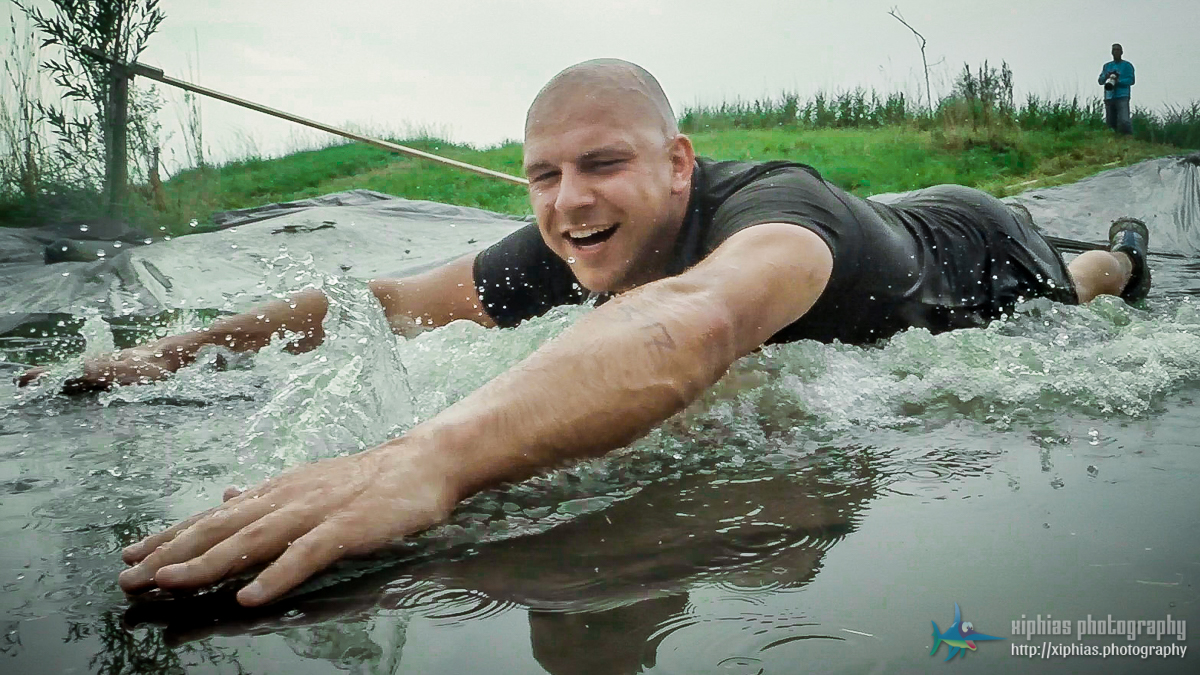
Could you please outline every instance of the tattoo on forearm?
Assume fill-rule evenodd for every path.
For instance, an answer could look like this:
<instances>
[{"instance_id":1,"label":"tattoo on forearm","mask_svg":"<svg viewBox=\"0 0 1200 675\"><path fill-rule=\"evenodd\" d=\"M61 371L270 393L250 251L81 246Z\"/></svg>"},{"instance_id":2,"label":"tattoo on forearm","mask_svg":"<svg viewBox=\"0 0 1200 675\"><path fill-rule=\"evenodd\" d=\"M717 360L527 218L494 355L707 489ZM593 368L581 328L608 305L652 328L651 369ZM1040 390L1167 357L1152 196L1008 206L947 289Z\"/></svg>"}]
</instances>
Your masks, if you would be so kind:
<instances>
[{"instance_id":1,"label":"tattoo on forearm","mask_svg":"<svg viewBox=\"0 0 1200 675\"><path fill-rule=\"evenodd\" d=\"M612 309L623 317L636 324L638 328L649 330L652 334L652 340L650 346L658 352L663 352L677 349L677 344L671 335L665 324L660 321L653 320L649 313L631 306L627 303L614 305Z\"/></svg>"},{"instance_id":2,"label":"tattoo on forearm","mask_svg":"<svg viewBox=\"0 0 1200 675\"><path fill-rule=\"evenodd\" d=\"M651 327L657 331L653 338L651 346L661 352L676 349L677 345L665 326L660 322L655 322Z\"/></svg>"}]
</instances>

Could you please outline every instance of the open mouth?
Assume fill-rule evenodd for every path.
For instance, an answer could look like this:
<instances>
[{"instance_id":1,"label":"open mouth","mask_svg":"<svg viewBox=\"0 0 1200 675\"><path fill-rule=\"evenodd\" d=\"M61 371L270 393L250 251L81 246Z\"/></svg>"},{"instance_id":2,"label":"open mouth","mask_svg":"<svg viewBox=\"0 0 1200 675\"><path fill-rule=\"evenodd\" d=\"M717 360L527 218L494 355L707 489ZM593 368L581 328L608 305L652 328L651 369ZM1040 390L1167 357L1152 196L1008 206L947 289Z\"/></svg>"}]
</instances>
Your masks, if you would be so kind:
<instances>
[{"instance_id":1,"label":"open mouth","mask_svg":"<svg viewBox=\"0 0 1200 675\"><path fill-rule=\"evenodd\" d=\"M618 228L619 224L612 224L604 226L599 226L583 228L575 231L569 232L564 235L569 242L574 246L579 247L585 247L600 244L611 238Z\"/></svg>"}]
</instances>

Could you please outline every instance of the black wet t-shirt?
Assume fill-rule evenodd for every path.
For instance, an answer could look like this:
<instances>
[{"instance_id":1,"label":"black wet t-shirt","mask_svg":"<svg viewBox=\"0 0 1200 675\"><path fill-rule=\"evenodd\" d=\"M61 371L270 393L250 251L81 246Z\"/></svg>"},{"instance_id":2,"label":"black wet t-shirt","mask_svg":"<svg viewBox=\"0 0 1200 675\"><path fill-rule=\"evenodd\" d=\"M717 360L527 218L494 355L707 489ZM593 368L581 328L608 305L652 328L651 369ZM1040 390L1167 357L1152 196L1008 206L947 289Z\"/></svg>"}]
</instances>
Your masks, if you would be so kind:
<instances>
[{"instance_id":1,"label":"black wet t-shirt","mask_svg":"<svg viewBox=\"0 0 1200 675\"><path fill-rule=\"evenodd\" d=\"M807 314L774 335L771 342L811 339L827 342L868 343L910 327L924 327L934 332L985 325L1023 298L1042 296L1069 303L1077 301L1061 257L1046 241L991 195L960 186L938 186L906 195L901 201L887 205L856 197L824 181L812 167L789 162L718 162L698 158L688 214L677 241L668 274L680 274L710 254L733 233L758 224L773 222L792 223L812 230L826 242L833 254L833 269L825 291ZM475 280L487 313L501 326L513 326L558 305L582 303L588 296L567 265L546 246L536 226L530 224L478 254L474 267Z\"/></svg>"}]
</instances>

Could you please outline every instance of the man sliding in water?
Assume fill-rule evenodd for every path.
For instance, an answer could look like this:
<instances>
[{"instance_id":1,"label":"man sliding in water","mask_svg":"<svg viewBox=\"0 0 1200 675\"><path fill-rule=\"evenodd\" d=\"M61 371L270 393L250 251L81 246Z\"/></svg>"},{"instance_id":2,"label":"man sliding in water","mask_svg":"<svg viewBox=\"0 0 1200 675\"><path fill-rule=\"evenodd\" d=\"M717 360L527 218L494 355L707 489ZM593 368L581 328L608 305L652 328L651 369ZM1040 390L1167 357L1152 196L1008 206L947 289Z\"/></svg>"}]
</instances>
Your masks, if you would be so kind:
<instances>
[{"instance_id":1,"label":"man sliding in water","mask_svg":"<svg viewBox=\"0 0 1200 675\"><path fill-rule=\"evenodd\" d=\"M572 66L550 80L528 109L523 162L536 222L491 247L418 277L370 282L394 330L436 327L464 317L487 326L511 326L560 304L584 302L590 294L607 301L522 362L401 437L362 453L302 465L245 492L227 490L224 503L125 549L120 585L127 591L194 589L270 562L236 597L245 606L266 604L343 556L363 554L446 520L459 501L482 489L624 446L687 405L723 375L733 362L767 342L806 339L869 343L914 326L937 331L985 325L1024 298L1042 296L1069 303L1086 302L1102 293L1137 301L1150 289L1145 259L1148 232L1138 221L1118 221L1110 232L1111 250L1084 252L1068 266L1028 222L987 194L959 186L930 187L889 206L857 198L826 182L812 168L788 162L744 163L697 159L655 78L635 64L604 59ZM203 344L253 351L286 334L297 351L320 345L327 299L311 289L193 333L168 338L88 363L73 388L103 387L162 378L190 362Z\"/></svg>"}]
</instances>

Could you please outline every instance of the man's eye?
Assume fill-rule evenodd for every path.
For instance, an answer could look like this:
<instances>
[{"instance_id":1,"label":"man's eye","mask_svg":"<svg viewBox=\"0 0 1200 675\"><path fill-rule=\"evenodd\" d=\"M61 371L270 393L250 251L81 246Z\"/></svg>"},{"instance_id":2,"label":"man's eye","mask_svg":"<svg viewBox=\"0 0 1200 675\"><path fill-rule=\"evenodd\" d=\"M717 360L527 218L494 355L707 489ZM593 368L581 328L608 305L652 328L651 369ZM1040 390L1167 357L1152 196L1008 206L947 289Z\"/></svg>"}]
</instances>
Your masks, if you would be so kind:
<instances>
[{"instance_id":1,"label":"man's eye","mask_svg":"<svg viewBox=\"0 0 1200 675\"><path fill-rule=\"evenodd\" d=\"M531 181L535 183L544 183L555 179L558 175L557 171L538 173L531 177Z\"/></svg>"},{"instance_id":2,"label":"man's eye","mask_svg":"<svg viewBox=\"0 0 1200 675\"><path fill-rule=\"evenodd\" d=\"M625 159L607 159L605 160L597 160L592 163L592 167L596 169L602 169L613 168L624 163Z\"/></svg>"}]
</instances>

